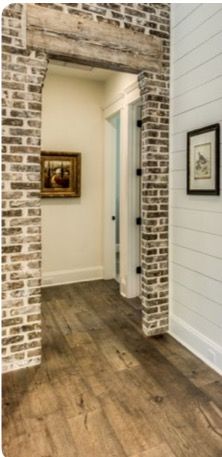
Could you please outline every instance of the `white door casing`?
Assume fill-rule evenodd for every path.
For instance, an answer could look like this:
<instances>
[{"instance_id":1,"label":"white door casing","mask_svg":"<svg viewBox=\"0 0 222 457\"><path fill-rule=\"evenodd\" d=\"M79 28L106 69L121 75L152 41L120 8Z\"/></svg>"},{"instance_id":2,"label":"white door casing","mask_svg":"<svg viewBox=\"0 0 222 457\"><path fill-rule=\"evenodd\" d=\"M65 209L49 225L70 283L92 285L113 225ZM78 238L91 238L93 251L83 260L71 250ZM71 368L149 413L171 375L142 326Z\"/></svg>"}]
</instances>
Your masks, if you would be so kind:
<instances>
[{"instance_id":1,"label":"white door casing","mask_svg":"<svg viewBox=\"0 0 222 457\"><path fill-rule=\"evenodd\" d=\"M112 102L104 110L105 134L104 151L104 279L110 279L115 277L115 222L112 221L112 216L115 212L115 160L113 152L115 147L115 131L110 118L118 112L120 113L120 172L121 176L120 183L120 293L124 296L129 298L140 295L140 279L136 272L136 268L139 258L139 230L135 222L138 215L138 202L136 186L138 185L138 178L136 174L137 163L135 154L139 154L137 141L138 137L136 134L136 119L138 108L138 103L140 95L137 83L133 83Z\"/></svg>"}]
</instances>

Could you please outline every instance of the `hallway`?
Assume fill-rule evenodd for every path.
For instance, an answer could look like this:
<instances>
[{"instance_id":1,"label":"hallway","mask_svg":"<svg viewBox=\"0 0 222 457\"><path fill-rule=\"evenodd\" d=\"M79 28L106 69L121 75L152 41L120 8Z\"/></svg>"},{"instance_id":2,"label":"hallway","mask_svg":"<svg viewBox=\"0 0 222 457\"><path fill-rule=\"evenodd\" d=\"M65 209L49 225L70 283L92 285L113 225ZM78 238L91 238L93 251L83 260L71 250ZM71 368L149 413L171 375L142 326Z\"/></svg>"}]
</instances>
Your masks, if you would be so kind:
<instances>
[{"instance_id":1,"label":"hallway","mask_svg":"<svg viewBox=\"0 0 222 457\"><path fill-rule=\"evenodd\" d=\"M222 378L169 336L145 339L140 330L140 303L136 300L127 300L119 296L116 281L102 281L74 284L43 289L43 360L40 366L6 374L3 378L3 402L4 414L3 449L5 457L189 457L222 457Z\"/></svg>"}]
</instances>

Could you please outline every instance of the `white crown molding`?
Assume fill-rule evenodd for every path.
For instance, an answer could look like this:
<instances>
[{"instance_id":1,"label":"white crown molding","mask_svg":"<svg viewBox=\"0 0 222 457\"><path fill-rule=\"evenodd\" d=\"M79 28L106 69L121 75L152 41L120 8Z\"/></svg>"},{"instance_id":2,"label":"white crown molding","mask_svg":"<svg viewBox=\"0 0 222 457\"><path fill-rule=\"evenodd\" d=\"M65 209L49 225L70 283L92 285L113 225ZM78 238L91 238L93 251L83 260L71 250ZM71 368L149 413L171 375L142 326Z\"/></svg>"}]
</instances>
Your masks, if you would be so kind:
<instances>
[{"instance_id":1,"label":"white crown molding","mask_svg":"<svg viewBox=\"0 0 222 457\"><path fill-rule=\"evenodd\" d=\"M122 93L120 93L113 98L108 104L103 107L103 110L104 112L110 108L117 103L123 100L124 99L124 95L125 95L123 91Z\"/></svg>"}]
</instances>

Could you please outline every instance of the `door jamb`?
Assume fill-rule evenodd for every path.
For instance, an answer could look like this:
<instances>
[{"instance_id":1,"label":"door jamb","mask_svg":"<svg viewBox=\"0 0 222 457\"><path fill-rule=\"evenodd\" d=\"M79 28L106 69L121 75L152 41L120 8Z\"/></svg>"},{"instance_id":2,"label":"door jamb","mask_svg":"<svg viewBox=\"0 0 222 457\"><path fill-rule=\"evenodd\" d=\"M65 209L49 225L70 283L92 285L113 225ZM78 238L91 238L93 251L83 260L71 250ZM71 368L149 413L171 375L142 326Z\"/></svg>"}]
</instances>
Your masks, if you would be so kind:
<instances>
[{"instance_id":1,"label":"door jamb","mask_svg":"<svg viewBox=\"0 0 222 457\"><path fill-rule=\"evenodd\" d=\"M130 285L132 277L129 273L132 268L129 262L136 262L130 252L130 236L131 224L129 224L129 188L130 184L129 163L129 156L130 152L129 141L129 118L130 106L135 103L140 99L140 92L137 81L127 87L124 91L117 96L114 101L104 108L104 129L105 133L104 144L104 279L109 279L115 277L113 274L113 259L115 250L112 250L113 243L110 226L112 222L111 219L113 207L112 208L113 194L112 196L113 189L110 178L110 174L111 166L110 162L111 158L110 154L109 133L107 124L110 117L120 111L120 167L121 171L120 194L120 285L120 291L121 295L128 297L132 296Z\"/></svg>"}]
</instances>

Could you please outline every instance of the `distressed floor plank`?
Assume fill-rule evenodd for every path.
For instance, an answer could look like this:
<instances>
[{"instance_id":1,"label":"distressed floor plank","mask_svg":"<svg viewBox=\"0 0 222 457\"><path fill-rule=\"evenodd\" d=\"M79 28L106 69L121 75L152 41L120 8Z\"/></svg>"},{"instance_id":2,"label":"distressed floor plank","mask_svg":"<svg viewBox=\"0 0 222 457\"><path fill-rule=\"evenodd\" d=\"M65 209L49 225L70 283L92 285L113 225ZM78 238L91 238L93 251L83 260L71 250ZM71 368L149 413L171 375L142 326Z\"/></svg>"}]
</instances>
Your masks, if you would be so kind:
<instances>
[{"instance_id":1,"label":"distressed floor plank","mask_svg":"<svg viewBox=\"0 0 222 457\"><path fill-rule=\"evenodd\" d=\"M5 457L78 457L196 457L197 453L201 457L222 457L222 378L168 335L161 338L144 339L141 330L141 313L138 300L127 300L119 296L117 283L113 281L97 281L43 289L43 361L41 366L3 375L3 449Z\"/></svg>"}]
</instances>

